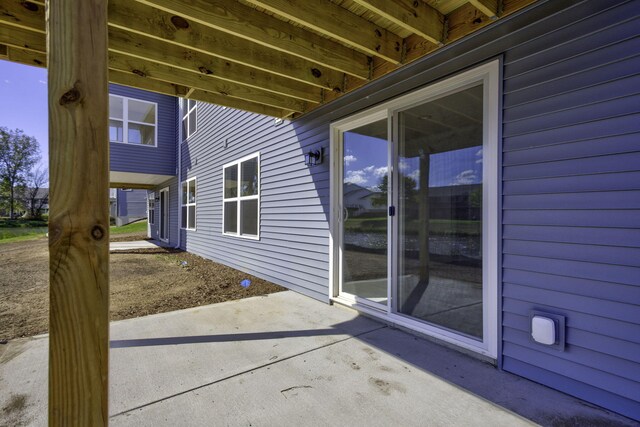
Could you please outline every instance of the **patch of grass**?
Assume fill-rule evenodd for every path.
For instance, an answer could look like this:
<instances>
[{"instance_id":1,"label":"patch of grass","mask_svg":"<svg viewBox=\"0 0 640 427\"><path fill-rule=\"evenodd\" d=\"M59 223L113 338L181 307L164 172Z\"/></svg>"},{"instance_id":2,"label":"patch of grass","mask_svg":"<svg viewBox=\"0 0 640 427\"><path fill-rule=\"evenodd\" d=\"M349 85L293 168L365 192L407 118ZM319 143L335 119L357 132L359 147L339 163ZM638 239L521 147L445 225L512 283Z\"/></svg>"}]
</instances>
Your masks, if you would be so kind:
<instances>
[{"instance_id":1,"label":"patch of grass","mask_svg":"<svg viewBox=\"0 0 640 427\"><path fill-rule=\"evenodd\" d=\"M110 226L110 235L124 234L131 233L147 233L147 220L142 220L127 225L118 227L119 226Z\"/></svg>"},{"instance_id":2,"label":"patch of grass","mask_svg":"<svg viewBox=\"0 0 640 427\"><path fill-rule=\"evenodd\" d=\"M47 233L48 229L45 227L36 227L32 228L0 228L0 243L5 243L32 239L36 239L43 236Z\"/></svg>"},{"instance_id":3,"label":"patch of grass","mask_svg":"<svg viewBox=\"0 0 640 427\"><path fill-rule=\"evenodd\" d=\"M20 218L16 219L0 218L0 228L30 228L47 227L48 223L46 219L24 219Z\"/></svg>"},{"instance_id":4,"label":"patch of grass","mask_svg":"<svg viewBox=\"0 0 640 427\"><path fill-rule=\"evenodd\" d=\"M36 239L44 236L47 232L47 220L43 219L25 219L21 218L17 219L0 218L0 243L7 243L26 240Z\"/></svg>"}]
</instances>

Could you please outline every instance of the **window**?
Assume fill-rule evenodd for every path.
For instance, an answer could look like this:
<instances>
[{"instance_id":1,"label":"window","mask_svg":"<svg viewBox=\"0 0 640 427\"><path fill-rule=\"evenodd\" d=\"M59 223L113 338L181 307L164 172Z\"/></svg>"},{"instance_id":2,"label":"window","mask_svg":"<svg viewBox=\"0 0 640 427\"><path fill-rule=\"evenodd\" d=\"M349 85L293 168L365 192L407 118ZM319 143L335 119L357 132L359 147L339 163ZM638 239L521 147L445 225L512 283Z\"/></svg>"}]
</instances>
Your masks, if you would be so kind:
<instances>
[{"instance_id":1,"label":"window","mask_svg":"<svg viewBox=\"0 0 640 427\"><path fill-rule=\"evenodd\" d=\"M148 222L151 226L155 224L155 193L151 192L152 193L148 193Z\"/></svg>"},{"instance_id":2,"label":"window","mask_svg":"<svg viewBox=\"0 0 640 427\"><path fill-rule=\"evenodd\" d=\"M157 104L150 102L113 95L109 95L109 137L111 142L125 143L135 145L156 146L157 133L156 129L157 117Z\"/></svg>"},{"instance_id":3,"label":"window","mask_svg":"<svg viewBox=\"0 0 640 427\"><path fill-rule=\"evenodd\" d=\"M182 183L182 221L181 228L189 230L196 230L196 179L195 177L183 182Z\"/></svg>"},{"instance_id":4,"label":"window","mask_svg":"<svg viewBox=\"0 0 640 427\"><path fill-rule=\"evenodd\" d=\"M223 234L255 239L259 239L259 189L260 185L259 178L259 152L223 166Z\"/></svg>"},{"instance_id":5,"label":"window","mask_svg":"<svg viewBox=\"0 0 640 427\"><path fill-rule=\"evenodd\" d=\"M197 105L196 101L187 99L181 99L182 125L182 140L183 142L193 135L197 129Z\"/></svg>"}]
</instances>

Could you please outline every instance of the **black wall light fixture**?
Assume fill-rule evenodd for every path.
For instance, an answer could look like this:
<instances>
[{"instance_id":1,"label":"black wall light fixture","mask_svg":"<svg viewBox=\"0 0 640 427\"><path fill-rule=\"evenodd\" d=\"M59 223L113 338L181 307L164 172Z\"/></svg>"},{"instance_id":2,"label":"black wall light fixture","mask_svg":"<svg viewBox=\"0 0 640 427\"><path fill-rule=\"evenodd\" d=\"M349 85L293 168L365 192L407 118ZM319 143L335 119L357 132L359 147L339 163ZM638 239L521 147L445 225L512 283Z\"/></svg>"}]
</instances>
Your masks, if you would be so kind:
<instances>
[{"instance_id":1,"label":"black wall light fixture","mask_svg":"<svg viewBox=\"0 0 640 427\"><path fill-rule=\"evenodd\" d=\"M315 166L321 164L323 159L324 150L325 149L322 148L315 150L310 150L306 153L305 154L305 165L310 166Z\"/></svg>"}]
</instances>

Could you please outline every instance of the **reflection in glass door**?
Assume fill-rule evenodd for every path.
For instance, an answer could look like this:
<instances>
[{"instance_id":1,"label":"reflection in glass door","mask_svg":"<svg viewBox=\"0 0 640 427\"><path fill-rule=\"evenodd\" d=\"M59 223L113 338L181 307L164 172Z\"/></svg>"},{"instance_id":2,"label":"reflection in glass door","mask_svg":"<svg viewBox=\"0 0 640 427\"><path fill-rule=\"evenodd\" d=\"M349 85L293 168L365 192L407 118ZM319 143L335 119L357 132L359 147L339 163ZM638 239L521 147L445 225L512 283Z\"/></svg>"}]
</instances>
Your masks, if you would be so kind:
<instances>
[{"instance_id":1,"label":"reflection in glass door","mask_svg":"<svg viewBox=\"0 0 640 427\"><path fill-rule=\"evenodd\" d=\"M483 85L479 84L455 93L404 110L396 114L398 125L398 264L395 309L397 313L440 326L477 339L483 340L483 256L482 252L483 158Z\"/></svg>"},{"instance_id":2,"label":"reflection in glass door","mask_svg":"<svg viewBox=\"0 0 640 427\"><path fill-rule=\"evenodd\" d=\"M342 292L372 302L386 305L388 299L387 242L388 218L387 214L389 181L388 166L388 146L387 118L342 133L342 140L342 241L341 278Z\"/></svg>"}]
</instances>

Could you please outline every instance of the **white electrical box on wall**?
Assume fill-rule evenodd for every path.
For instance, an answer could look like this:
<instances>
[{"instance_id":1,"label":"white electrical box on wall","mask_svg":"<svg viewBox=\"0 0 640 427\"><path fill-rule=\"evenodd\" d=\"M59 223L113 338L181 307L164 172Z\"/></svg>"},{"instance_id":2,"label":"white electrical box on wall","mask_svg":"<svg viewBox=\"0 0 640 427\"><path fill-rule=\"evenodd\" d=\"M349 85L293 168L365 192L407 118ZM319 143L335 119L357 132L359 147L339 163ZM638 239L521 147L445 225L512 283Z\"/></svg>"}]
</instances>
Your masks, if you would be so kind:
<instances>
[{"instance_id":1,"label":"white electrical box on wall","mask_svg":"<svg viewBox=\"0 0 640 427\"><path fill-rule=\"evenodd\" d=\"M556 331L555 322L551 319L546 317L536 316L538 315L532 317L531 332L533 340L541 344L548 345L552 345L556 343Z\"/></svg>"},{"instance_id":2,"label":"white electrical box on wall","mask_svg":"<svg viewBox=\"0 0 640 427\"><path fill-rule=\"evenodd\" d=\"M530 340L537 345L543 345L555 350L561 351L565 351L565 326L566 320L565 316L536 310L529 313Z\"/></svg>"}]
</instances>

